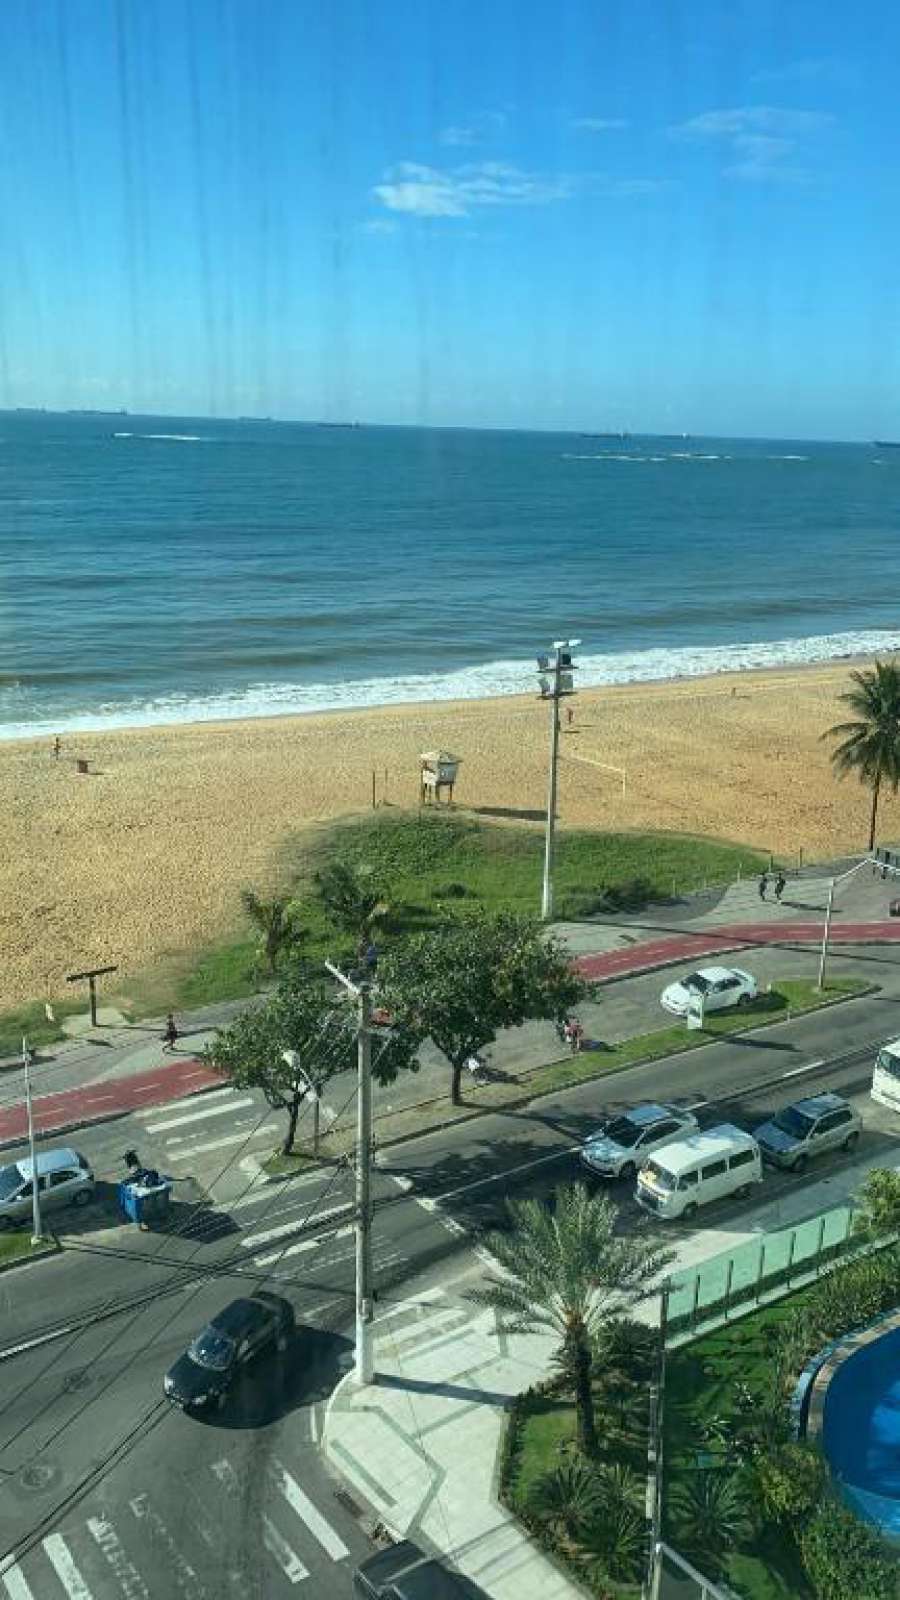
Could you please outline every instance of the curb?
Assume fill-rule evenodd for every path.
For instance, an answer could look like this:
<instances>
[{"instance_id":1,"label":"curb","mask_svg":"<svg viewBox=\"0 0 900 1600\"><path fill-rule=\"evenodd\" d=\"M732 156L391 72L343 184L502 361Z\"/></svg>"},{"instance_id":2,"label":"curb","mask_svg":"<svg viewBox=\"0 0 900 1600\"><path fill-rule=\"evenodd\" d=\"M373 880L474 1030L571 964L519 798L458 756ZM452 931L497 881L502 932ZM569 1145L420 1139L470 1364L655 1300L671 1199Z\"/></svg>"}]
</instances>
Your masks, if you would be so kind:
<instances>
[{"instance_id":1,"label":"curb","mask_svg":"<svg viewBox=\"0 0 900 1600\"><path fill-rule=\"evenodd\" d=\"M57 1241L48 1244L40 1249L9 1261L0 1263L0 1275L22 1267L26 1267L51 1257L60 1256L63 1247Z\"/></svg>"},{"instance_id":2,"label":"curb","mask_svg":"<svg viewBox=\"0 0 900 1600\"><path fill-rule=\"evenodd\" d=\"M35 1130L35 1139L36 1143L57 1137L86 1128L90 1128L121 1119L133 1114L142 1107L132 1106L101 1113L95 1117L67 1122L46 1130ZM16 1147L27 1142L27 1132L14 1138L0 1139L0 1151ZM192 1099L220 1088L221 1084L213 1083L202 1086L179 1098ZM164 1109L167 1103L175 1102L159 1102L160 1109Z\"/></svg>"}]
</instances>

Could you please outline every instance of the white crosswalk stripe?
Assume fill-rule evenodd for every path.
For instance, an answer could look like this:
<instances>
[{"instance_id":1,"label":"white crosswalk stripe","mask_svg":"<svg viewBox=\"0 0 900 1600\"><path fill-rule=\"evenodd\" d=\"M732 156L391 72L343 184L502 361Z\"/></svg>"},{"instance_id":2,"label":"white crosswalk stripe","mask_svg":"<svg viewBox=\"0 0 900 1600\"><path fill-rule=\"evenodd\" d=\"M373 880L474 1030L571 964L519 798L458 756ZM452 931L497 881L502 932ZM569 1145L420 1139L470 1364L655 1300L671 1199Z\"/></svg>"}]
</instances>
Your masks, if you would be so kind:
<instances>
[{"instance_id":1,"label":"white crosswalk stripe","mask_svg":"<svg viewBox=\"0 0 900 1600\"><path fill-rule=\"evenodd\" d=\"M306 1526L329 1556L336 1562L350 1554L342 1539L307 1497L293 1477L280 1462L272 1460L270 1474L273 1482L288 1504Z\"/></svg>"},{"instance_id":2,"label":"white crosswalk stripe","mask_svg":"<svg viewBox=\"0 0 900 1600\"><path fill-rule=\"evenodd\" d=\"M179 1148L174 1148L176 1141L172 1140L164 1141L168 1159L193 1158L202 1154L214 1152L235 1144L248 1143L250 1139L270 1135L278 1130L278 1125L273 1123L249 1130L245 1130L216 1140L199 1143L193 1143L188 1137L177 1141Z\"/></svg>"},{"instance_id":3,"label":"white crosswalk stripe","mask_svg":"<svg viewBox=\"0 0 900 1600\"><path fill-rule=\"evenodd\" d=\"M177 1545L162 1518L151 1504L145 1492L128 1502L136 1520L145 1522L152 1533L153 1542L167 1551L175 1573L174 1583L188 1600L206 1600L207 1593L197 1574Z\"/></svg>"},{"instance_id":4,"label":"white crosswalk stripe","mask_svg":"<svg viewBox=\"0 0 900 1600\"><path fill-rule=\"evenodd\" d=\"M193 1111L177 1117L146 1125L146 1133L157 1133L221 1115L231 1114L235 1111L255 1104L253 1097L246 1097L242 1099L232 1100L224 1104L210 1107L205 1110Z\"/></svg>"},{"instance_id":5,"label":"white crosswalk stripe","mask_svg":"<svg viewBox=\"0 0 900 1600\"><path fill-rule=\"evenodd\" d=\"M34 1600L33 1593L25 1579L18 1563L14 1563L8 1569L0 1571L0 1575L9 1600Z\"/></svg>"},{"instance_id":6,"label":"white crosswalk stripe","mask_svg":"<svg viewBox=\"0 0 900 1600\"><path fill-rule=\"evenodd\" d=\"M59 1534L52 1534L42 1541L44 1551L53 1566L69 1600L92 1600L91 1591L81 1574L64 1539Z\"/></svg>"},{"instance_id":7,"label":"white crosswalk stripe","mask_svg":"<svg viewBox=\"0 0 900 1600\"><path fill-rule=\"evenodd\" d=\"M292 1222L287 1223L246 1236L240 1241L244 1249L255 1249L281 1238L303 1231L304 1220L302 1215L297 1215ZM314 1226L335 1216L345 1214L352 1209L352 1202L347 1202L316 1213L307 1220L306 1226Z\"/></svg>"},{"instance_id":8,"label":"white crosswalk stripe","mask_svg":"<svg viewBox=\"0 0 900 1600\"><path fill-rule=\"evenodd\" d=\"M309 1572L269 1518L263 1514L263 1534L265 1546L277 1563L290 1583L294 1585L309 1576Z\"/></svg>"}]
</instances>

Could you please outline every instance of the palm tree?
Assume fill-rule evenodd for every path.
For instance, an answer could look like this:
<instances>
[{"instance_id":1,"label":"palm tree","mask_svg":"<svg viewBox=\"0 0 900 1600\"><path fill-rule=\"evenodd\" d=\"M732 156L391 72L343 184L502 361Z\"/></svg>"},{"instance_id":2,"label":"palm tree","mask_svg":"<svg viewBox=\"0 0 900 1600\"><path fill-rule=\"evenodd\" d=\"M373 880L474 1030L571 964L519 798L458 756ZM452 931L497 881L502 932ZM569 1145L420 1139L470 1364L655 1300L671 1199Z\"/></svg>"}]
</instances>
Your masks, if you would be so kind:
<instances>
[{"instance_id":1,"label":"palm tree","mask_svg":"<svg viewBox=\"0 0 900 1600\"><path fill-rule=\"evenodd\" d=\"M591 1465L581 1457L575 1457L561 1462L535 1480L529 1492L527 1503L528 1510L542 1521L551 1523L569 1538L576 1538L586 1530L600 1513L602 1501L601 1486L597 1474Z\"/></svg>"},{"instance_id":2,"label":"palm tree","mask_svg":"<svg viewBox=\"0 0 900 1600\"><path fill-rule=\"evenodd\" d=\"M387 906L382 889L369 868L338 861L316 874L316 884L320 900L331 921L342 931L360 942L368 941L377 925L387 914Z\"/></svg>"},{"instance_id":3,"label":"palm tree","mask_svg":"<svg viewBox=\"0 0 900 1600\"><path fill-rule=\"evenodd\" d=\"M283 952L299 943L305 936L305 931L300 928L296 920L296 910L289 896L277 895L267 899L257 895L253 890L244 887L241 891L241 901L247 915L260 932L259 955L263 957L271 975L276 973L279 959Z\"/></svg>"},{"instance_id":4,"label":"palm tree","mask_svg":"<svg viewBox=\"0 0 900 1600\"><path fill-rule=\"evenodd\" d=\"M881 786L887 783L895 794L900 784L900 666L895 662L876 662L872 669L854 671L850 674L854 687L838 697L856 714L855 719L830 727L821 737L842 740L832 752L831 760L840 776L855 772L862 783L872 791L868 849L874 849L877 813Z\"/></svg>"},{"instance_id":5,"label":"palm tree","mask_svg":"<svg viewBox=\"0 0 900 1600\"><path fill-rule=\"evenodd\" d=\"M592 1455L597 1445L592 1384L596 1342L605 1324L650 1292L653 1282L674 1254L639 1236L616 1236L617 1207L605 1196L591 1195L583 1184L557 1188L553 1209L534 1198L507 1201L510 1230L490 1232L484 1242L505 1276L489 1276L483 1288L469 1292L472 1300L500 1312L498 1332L552 1331L560 1340L556 1358L575 1394L578 1445L583 1454Z\"/></svg>"},{"instance_id":6,"label":"palm tree","mask_svg":"<svg viewBox=\"0 0 900 1600\"><path fill-rule=\"evenodd\" d=\"M721 1471L701 1471L689 1482L676 1485L672 1497L672 1508L676 1517L676 1536L681 1547L690 1558L717 1570L726 1551L745 1542L753 1532L753 1519L748 1495L741 1481L733 1474Z\"/></svg>"}]
</instances>

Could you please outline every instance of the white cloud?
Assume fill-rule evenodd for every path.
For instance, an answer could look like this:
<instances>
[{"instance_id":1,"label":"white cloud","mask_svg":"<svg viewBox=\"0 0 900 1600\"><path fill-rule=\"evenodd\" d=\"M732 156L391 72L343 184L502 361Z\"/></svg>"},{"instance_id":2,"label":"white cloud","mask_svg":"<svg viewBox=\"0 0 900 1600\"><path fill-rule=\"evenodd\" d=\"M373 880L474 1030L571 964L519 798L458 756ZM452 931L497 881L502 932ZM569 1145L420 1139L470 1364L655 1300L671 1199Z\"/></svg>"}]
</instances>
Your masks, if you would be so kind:
<instances>
[{"instance_id":1,"label":"white cloud","mask_svg":"<svg viewBox=\"0 0 900 1600\"><path fill-rule=\"evenodd\" d=\"M503 111L484 111L476 114L463 124L453 124L442 129L438 135L439 142L445 146L461 148L472 147L503 131L507 123L507 114Z\"/></svg>"},{"instance_id":2,"label":"white cloud","mask_svg":"<svg viewBox=\"0 0 900 1600\"><path fill-rule=\"evenodd\" d=\"M454 147L465 147L474 145L478 143L480 136L476 129L470 126L463 126L453 125L443 129L439 134L439 142L444 145Z\"/></svg>"},{"instance_id":3,"label":"white cloud","mask_svg":"<svg viewBox=\"0 0 900 1600\"><path fill-rule=\"evenodd\" d=\"M397 223L388 218L377 217L364 221L360 226L362 231L374 235L389 235L395 233L398 227Z\"/></svg>"},{"instance_id":4,"label":"white cloud","mask_svg":"<svg viewBox=\"0 0 900 1600\"><path fill-rule=\"evenodd\" d=\"M630 125L625 119L615 118L581 117L571 121L570 125L573 130L594 133L623 130Z\"/></svg>"},{"instance_id":5,"label":"white cloud","mask_svg":"<svg viewBox=\"0 0 900 1600\"><path fill-rule=\"evenodd\" d=\"M564 175L554 178L527 172L506 163L486 162L462 165L452 169L441 169L413 162L401 162L386 172L384 181L373 188L374 195L388 210L429 217L465 217L478 207L541 205L568 198L574 193L574 181Z\"/></svg>"},{"instance_id":6,"label":"white cloud","mask_svg":"<svg viewBox=\"0 0 900 1600\"><path fill-rule=\"evenodd\" d=\"M806 181L809 175L806 170L792 163L801 139L822 131L835 121L830 114L763 105L709 111L668 129L674 139L696 142L708 140L725 142L731 159L723 170L726 176L746 181L781 181L794 183Z\"/></svg>"}]
</instances>

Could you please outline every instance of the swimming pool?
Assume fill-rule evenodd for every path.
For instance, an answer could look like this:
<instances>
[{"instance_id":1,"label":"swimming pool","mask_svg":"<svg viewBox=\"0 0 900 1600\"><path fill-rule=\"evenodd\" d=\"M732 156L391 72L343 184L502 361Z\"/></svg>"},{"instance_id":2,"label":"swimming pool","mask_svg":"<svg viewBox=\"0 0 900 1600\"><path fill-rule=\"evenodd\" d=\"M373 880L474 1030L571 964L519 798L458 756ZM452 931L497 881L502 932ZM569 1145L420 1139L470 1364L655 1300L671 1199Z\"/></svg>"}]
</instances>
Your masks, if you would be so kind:
<instances>
[{"instance_id":1,"label":"swimming pool","mask_svg":"<svg viewBox=\"0 0 900 1600\"><path fill-rule=\"evenodd\" d=\"M886 1537L900 1544L900 1327L895 1327L862 1343L832 1369L824 1399L822 1445L835 1480L850 1507L867 1520L877 1524Z\"/></svg>"}]
</instances>

